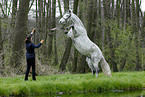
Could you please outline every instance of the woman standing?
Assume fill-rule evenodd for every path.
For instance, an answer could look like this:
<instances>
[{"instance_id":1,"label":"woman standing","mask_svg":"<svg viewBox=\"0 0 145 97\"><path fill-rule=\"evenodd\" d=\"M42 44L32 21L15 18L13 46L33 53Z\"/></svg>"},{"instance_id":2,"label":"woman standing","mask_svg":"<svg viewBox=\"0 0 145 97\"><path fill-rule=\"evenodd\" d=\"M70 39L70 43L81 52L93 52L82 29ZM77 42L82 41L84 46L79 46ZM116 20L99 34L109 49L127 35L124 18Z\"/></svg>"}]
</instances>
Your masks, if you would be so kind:
<instances>
[{"instance_id":1,"label":"woman standing","mask_svg":"<svg viewBox=\"0 0 145 97\"><path fill-rule=\"evenodd\" d=\"M30 67L32 67L32 78L35 82L36 81L35 72L35 53L34 49L37 48L39 48L42 44L44 40L41 40L39 44L38 45L34 45L32 42L32 37L33 33L35 30L34 28L30 35L27 36L25 41L26 45L26 52L27 50L26 54L27 68L25 76L25 81L29 80L28 79L28 75L30 71Z\"/></svg>"}]
</instances>

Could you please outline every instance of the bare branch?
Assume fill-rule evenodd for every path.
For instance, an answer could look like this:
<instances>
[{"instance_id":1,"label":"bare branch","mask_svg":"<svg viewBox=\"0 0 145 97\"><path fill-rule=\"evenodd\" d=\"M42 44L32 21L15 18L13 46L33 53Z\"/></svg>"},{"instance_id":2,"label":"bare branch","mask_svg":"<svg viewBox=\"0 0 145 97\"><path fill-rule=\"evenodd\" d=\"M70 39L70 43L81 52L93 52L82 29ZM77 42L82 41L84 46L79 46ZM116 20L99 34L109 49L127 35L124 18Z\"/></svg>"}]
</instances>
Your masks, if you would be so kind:
<instances>
[{"instance_id":1,"label":"bare branch","mask_svg":"<svg viewBox=\"0 0 145 97\"><path fill-rule=\"evenodd\" d=\"M29 8L28 12L29 12L34 2L34 0L33 0Z\"/></svg>"},{"instance_id":2,"label":"bare branch","mask_svg":"<svg viewBox=\"0 0 145 97\"><path fill-rule=\"evenodd\" d=\"M0 2L0 7L4 16L5 18L6 16L6 15L3 8L1 3Z\"/></svg>"}]
</instances>

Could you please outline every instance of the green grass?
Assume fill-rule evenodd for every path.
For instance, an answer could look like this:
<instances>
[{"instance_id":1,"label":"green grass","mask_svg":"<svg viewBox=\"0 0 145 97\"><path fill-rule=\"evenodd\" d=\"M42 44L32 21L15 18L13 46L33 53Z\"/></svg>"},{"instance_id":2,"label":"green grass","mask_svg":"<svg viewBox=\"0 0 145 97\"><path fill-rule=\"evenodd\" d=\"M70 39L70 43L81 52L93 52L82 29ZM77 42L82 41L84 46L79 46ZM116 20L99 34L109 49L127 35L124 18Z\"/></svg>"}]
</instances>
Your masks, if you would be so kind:
<instances>
[{"instance_id":1,"label":"green grass","mask_svg":"<svg viewBox=\"0 0 145 97\"><path fill-rule=\"evenodd\" d=\"M124 90L122 91L131 90L139 90L145 88L145 72L143 71L141 72L124 72L112 73L112 78L108 77L101 73L99 74L98 78L95 78L95 75L91 75L91 73L85 74L66 74L42 76L37 76L37 81L32 81L32 79L33 78L29 77L29 81L24 81L24 76L22 77L18 77L0 78L0 94L1 96L18 95L32 95L38 94L36 95L43 94L48 94L62 92L68 93L82 91L90 92L91 91L101 92L113 90Z\"/></svg>"}]
</instances>

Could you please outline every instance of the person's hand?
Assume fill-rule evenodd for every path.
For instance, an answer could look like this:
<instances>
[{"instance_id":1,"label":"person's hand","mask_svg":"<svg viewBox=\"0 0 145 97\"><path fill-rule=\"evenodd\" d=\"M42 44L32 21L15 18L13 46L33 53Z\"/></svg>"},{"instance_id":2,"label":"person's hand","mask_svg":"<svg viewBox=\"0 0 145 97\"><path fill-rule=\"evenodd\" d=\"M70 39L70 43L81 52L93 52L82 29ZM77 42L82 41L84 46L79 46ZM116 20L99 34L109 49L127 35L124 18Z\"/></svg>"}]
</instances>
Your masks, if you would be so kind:
<instances>
[{"instance_id":1,"label":"person's hand","mask_svg":"<svg viewBox=\"0 0 145 97\"><path fill-rule=\"evenodd\" d=\"M36 28L34 28L31 33L32 35L34 33L35 29Z\"/></svg>"},{"instance_id":2,"label":"person's hand","mask_svg":"<svg viewBox=\"0 0 145 97\"><path fill-rule=\"evenodd\" d=\"M42 44L44 41L45 40L41 40L40 43Z\"/></svg>"}]
</instances>

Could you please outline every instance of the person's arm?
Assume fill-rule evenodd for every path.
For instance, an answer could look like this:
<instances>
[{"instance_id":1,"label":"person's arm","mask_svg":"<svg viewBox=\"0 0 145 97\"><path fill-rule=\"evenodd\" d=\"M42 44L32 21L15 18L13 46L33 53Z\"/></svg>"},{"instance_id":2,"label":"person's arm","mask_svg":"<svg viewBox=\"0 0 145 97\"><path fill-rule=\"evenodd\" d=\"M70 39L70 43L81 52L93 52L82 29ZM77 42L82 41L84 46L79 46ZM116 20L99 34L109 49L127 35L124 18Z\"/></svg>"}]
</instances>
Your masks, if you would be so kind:
<instances>
[{"instance_id":1,"label":"person's arm","mask_svg":"<svg viewBox=\"0 0 145 97\"><path fill-rule=\"evenodd\" d=\"M32 42L32 47L35 48L39 48L42 44L44 41L45 40L41 40L39 44L38 45L34 45Z\"/></svg>"},{"instance_id":2,"label":"person's arm","mask_svg":"<svg viewBox=\"0 0 145 97\"><path fill-rule=\"evenodd\" d=\"M38 48L43 44L39 43L38 45L34 45L32 42L32 47L34 48Z\"/></svg>"},{"instance_id":3,"label":"person's arm","mask_svg":"<svg viewBox=\"0 0 145 97\"><path fill-rule=\"evenodd\" d=\"M35 30L35 28L34 28L31 33L30 35L32 36Z\"/></svg>"}]
</instances>

